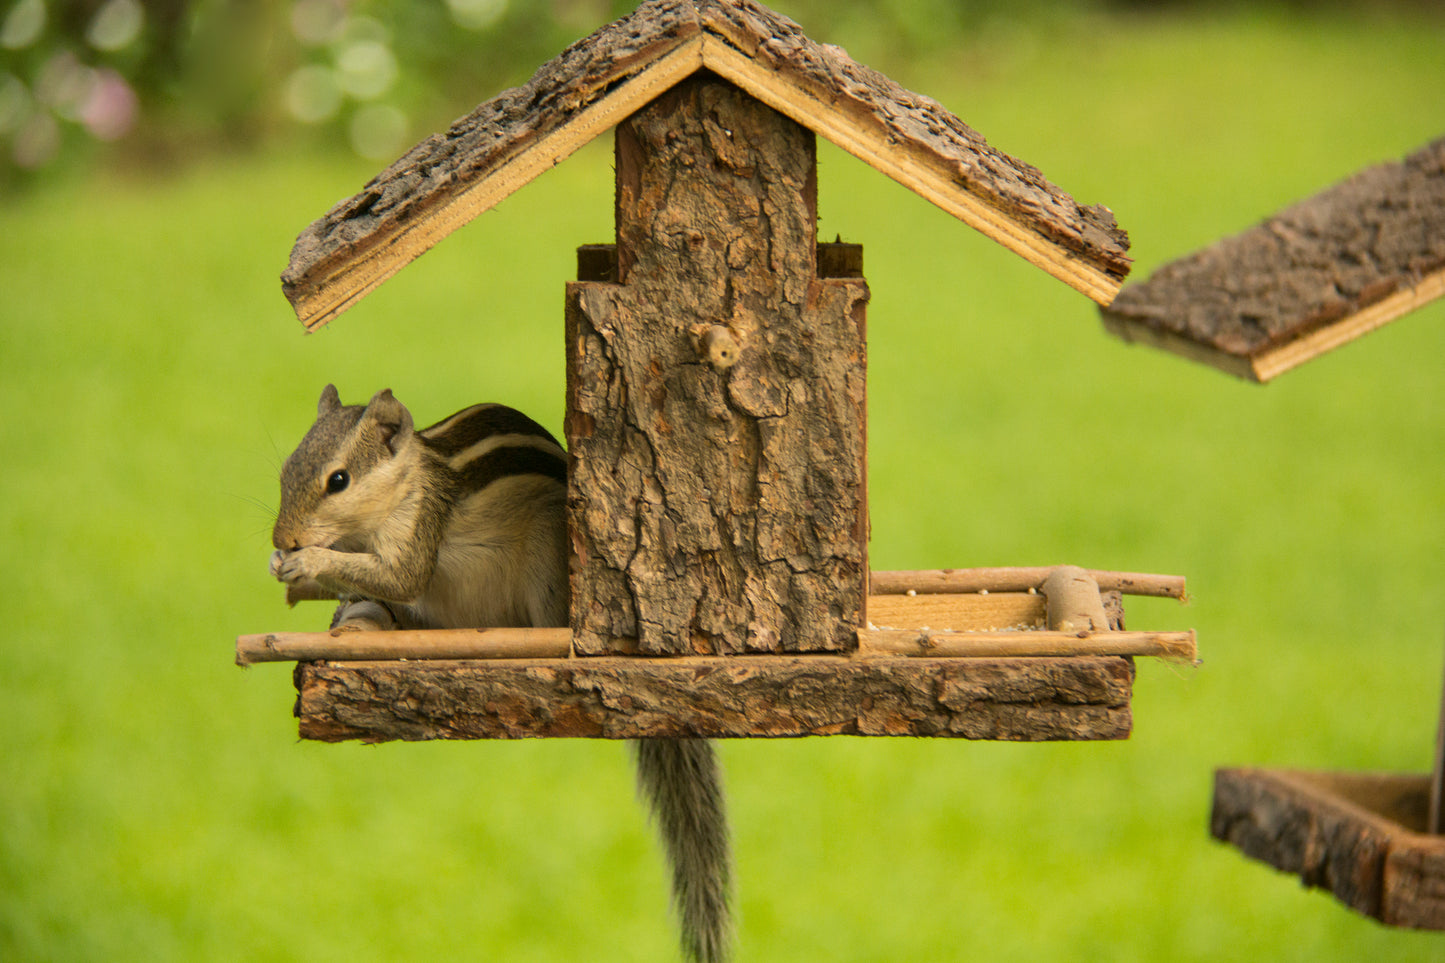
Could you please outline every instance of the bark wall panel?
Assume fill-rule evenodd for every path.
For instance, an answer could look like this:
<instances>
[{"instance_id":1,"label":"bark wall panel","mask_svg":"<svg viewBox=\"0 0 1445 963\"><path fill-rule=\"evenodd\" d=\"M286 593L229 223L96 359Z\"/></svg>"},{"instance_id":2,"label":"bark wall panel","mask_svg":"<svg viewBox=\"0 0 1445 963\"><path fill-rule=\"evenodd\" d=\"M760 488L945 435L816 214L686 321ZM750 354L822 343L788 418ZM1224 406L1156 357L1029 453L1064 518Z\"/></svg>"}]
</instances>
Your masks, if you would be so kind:
<instances>
[{"instance_id":1,"label":"bark wall panel","mask_svg":"<svg viewBox=\"0 0 1445 963\"><path fill-rule=\"evenodd\" d=\"M618 283L577 282L567 295L568 441L572 456L570 512L574 535L573 626L579 653L638 651L648 654L850 650L863 617L866 577L864 482L864 375L863 309L869 292L863 279L818 279L815 268L815 156L813 134L726 83L703 75L670 91L618 129Z\"/></svg>"}]
</instances>

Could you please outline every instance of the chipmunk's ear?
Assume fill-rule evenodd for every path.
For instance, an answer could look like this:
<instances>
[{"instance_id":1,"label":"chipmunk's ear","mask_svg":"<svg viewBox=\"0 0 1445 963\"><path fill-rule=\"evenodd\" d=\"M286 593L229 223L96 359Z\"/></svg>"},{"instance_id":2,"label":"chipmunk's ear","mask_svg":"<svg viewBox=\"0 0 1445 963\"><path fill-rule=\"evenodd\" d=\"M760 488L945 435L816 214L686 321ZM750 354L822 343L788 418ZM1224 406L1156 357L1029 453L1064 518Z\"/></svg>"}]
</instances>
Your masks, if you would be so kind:
<instances>
[{"instance_id":1,"label":"chipmunk's ear","mask_svg":"<svg viewBox=\"0 0 1445 963\"><path fill-rule=\"evenodd\" d=\"M384 442L394 454L409 440L413 430L413 420L407 408L392 395L390 389L384 389L373 396L363 415L363 421L369 421L376 425Z\"/></svg>"},{"instance_id":2,"label":"chipmunk's ear","mask_svg":"<svg viewBox=\"0 0 1445 963\"><path fill-rule=\"evenodd\" d=\"M341 407L341 403L338 392L334 384L329 384L323 389L318 406L318 417L323 416Z\"/></svg>"}]
</instances>

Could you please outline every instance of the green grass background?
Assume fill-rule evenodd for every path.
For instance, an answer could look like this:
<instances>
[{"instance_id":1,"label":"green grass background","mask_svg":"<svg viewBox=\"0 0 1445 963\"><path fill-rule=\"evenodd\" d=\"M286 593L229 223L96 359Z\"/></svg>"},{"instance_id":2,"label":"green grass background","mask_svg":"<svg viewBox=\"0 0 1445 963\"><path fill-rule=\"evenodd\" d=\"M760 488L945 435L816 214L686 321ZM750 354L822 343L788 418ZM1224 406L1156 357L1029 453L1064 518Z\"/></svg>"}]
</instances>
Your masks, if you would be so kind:
<instances>
[{"instance_id":1,"label":"green grass background","mask_svg":"<svg viewBox=\"0 0 1445 963\"><path fill-rule=\"evenodd\" d=\"M324 606L287 608L265 570L278 464L309 423L320 386L334 380L349 401L389 385L424 422L484 398L518 405L558 428L562 417L561 295L578 244L610 238L610 157L599 143L479 218L319 334L303 337L276 282L295 233L370 176L373 165L310 153L218 159L161 177L77 179L0 202L0 513L8 616L0 663L0 958L22 960L666 960L675 954L661 859L633 793L623 745L588 741L327 746L297 741L287 667L231 665L235 634L324 625ZM821 152L821 235L864 242L869 283L872 551L875 568L1069 563L1188 575L1193 604L1133 601L1131 627L1198 628L1203 667L1140 664L1132 739L1110 744L1022 745L850 738L726 743L744 960L1441 960L1445 937L1384 929L1207 837L1211 770L1233 764L1425 771L1440 693L1445 596L1440 545L1445 493L1445 304L1436 304L1261 388L1105 335L1090 302L829 145ZM1379 16L1309 20L1242 15L1073 21L1028 31L999 21L943 58L889 67L1085 202L1106 202L1133 236L1137 277L1370 163L1403 155L1445 127L1445 26Z\"/></svg>"}]
</instances>

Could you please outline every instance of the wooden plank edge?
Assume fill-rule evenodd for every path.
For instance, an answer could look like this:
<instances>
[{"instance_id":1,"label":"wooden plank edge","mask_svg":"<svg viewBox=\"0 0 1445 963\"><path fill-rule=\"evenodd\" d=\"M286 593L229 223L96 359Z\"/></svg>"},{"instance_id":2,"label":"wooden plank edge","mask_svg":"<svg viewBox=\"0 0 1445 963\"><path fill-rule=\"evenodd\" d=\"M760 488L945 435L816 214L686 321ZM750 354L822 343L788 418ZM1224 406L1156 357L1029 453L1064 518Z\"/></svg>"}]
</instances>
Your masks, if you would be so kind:
<instances>
[{"instance_id":1,"label":"wooden plank edge","mask_svg":"<svg viewBox=\"0 0 1445 963\"><path fill-rule=\"evenodd\" d=\"M771 659L914 657L943 658L1044 658L1082 656L1152 656L1192 662L1198 657L1194 630L1179 632L1106 631L1102 632L1066 632L1042 630L983 632L955 632L920 629L869 628L858 630L858 649L852 654L804 653L753 653L728 656L633 657L637 662L675 662L678 657L707 661L738 660L760 665ZM301 662L421 661L495 659L574 659L570 628L493 628L356 632L270 633L239 636L236 645L236 663L242 667L262 662L292 661Z\"/></svg>"},{"instance_id":2,"label":"wooden plank edge","mask_svg":"<svg viewBox=\"0 0 1445 963\"><path fill-rule=\"evenodd\" d=\"M1037 590L1058 566L1032 566L1028 567L992 567L953 569L874 571L870 578L870 595L882 595L941 593L971 593L984 591L1015 592ZM1186 580L1183 576L1084 569L1100 589L1118 591L1128 595L1166 597L1187 601Z\"/></svg>"},{"instance_id":3,"label":"wooden plank edge","mask_svg":"<svg viewBox=\"0 0 1445 963\"><path fill-rule=\"evenodd\" d=\"M1265 383L1286 372L1383 326L1445 295L1445 269L1441 269L1339 320L1282 344L1266 347L1251 355L1232 353L1173 331L1155 327L1139 320L1112 313L1105 307L1100 310L1105 330L1128 343L1136 343L1166 351L1196 362L1205 364L1247 381Z\"/></svg>"},{"instance_id":4,"label":"wooden plank edge","mask_svg":"<svg viewBox=\"0 0 1445 963\"><path fill-rule=\"evenodd\" d=\"M987 632L1046 628L1047 599L1037 592L987 592L975 593L875 594L868 595L864 628L917 628L928 626L941 631L978 631Z\"/></svg>"},{"instance_id":5,"label":"wooden plank edge","mask_svg":"<svg viewBox=\"0 0 1445 963\"><path fill-rule=\"evenodd\" d=\"M702 40L703 65L866 163L1102 306L1112 302L1123 282L958 183L954 170L942 158L922 157L893 143L870 123L863 123L827 100L752 60L719 38L704 33Z\"/></svg>"},{"instance_id":6,"label":"wooden plank edge","mask_svg":"<svg viewBox=\"0 0 1445 963\"><path fill-rule=\"evenodd\" d=\"M1215 770L1210 817L1210 836L1233 847L1250 858L1301 878L1303 885L1326 889L1357 912L1380 918L1379 867L1346 867L1333 860L1321 835L1335 835L1333 824L1322 833L1316 809L1323 801L1326 819L1332 824L1343 821L1359 825L1368 839L1378 837L1381 829L1374 816L1344 801L1320 800L1315 786L1287 771L1224 768ZM1379 862L1378 845L1367 848L1356 845L1358 859ZM1351 885L1348 891L1334 884L1333 874L1342 874ZM1358 828L1351 834L1359 838L1362 830Z\"/></svg>"},{"instance_id":7,"label":"wooden plank edge","mask_svg":"<svg viewBox=\"0 0 1445 963\"><path fill-rule=\"evenodd\" d=\"M1100 313L1106 331L1128 344L1138 344L1175 354L1190 361L1207 365L1246 381L1259 382L1259 378L1248 358L1226 352L1168 330L1154 327L1140 321L1104 311Z\"/></svg>"},{"instance_id":8,"label":"wooden plank edge","mask_svg":"<svg viewBox=\"0 0 1445 963\"><path fill-rule=\"evenodd\" d=\"M405 222L367 239L364 251L349 251L343 259L319 263L287 292L296 314L308 331L316 331L456 230L489 209L702 67L701 34L694 34L560 125L524 146L454 192L437 199L422 210L412 212Z\"/></svg>"},{"instance_id":9,"label":"wooden plank edge","mask_svg":"<svg viewBox=\"0 0 1445 963\"><path fill-rule=\"evenodd\" d=\"M691 657L648 660L610 656L594 658L417 663L300 663L295 670L301 738L325 741L462 739L703 737L708 738L785 738L822 735L946 737L1014 741L1126 739L1132 727L1133 664L1123 658L954 660L900 658L859 660L833 656L730 659Z\"/></svg>"},{"instance_id":10,"label":"wooden plank edge","mask_svg":"<svg viewBox=\"0 0 1445 963\"><path fill-rule=\"evenodd\" d=\"M1445 295L1445 267L1421 278L1417 283L1402 288L1346 317L1276 347L1266 349L1250 360L1257 381L1266 382L1283 373L1375 330Z\"/></svg>"},{"instance_id":11,"label":"wooden plank edge","mask_svg":"<svg viewBox=\"0 0 1445 963\"><path fill-rule=\"evenodd\" d=\"M942 160L932 163L886 142L882 136L858 123L845 123L834 107L814 97L799 99L797 89L720 40L704 33L693 35L586 108L568 122L519 149L476 180L412 213L404 224L367 239L365 251L349 251L344 259L320 263L287 291L296 314L308 331L318 330L458 228L485 212L677 83L705 66L823 136L1103 306L1112 301L1123 282L961 186Z\"/></svg>"}]
</instances>

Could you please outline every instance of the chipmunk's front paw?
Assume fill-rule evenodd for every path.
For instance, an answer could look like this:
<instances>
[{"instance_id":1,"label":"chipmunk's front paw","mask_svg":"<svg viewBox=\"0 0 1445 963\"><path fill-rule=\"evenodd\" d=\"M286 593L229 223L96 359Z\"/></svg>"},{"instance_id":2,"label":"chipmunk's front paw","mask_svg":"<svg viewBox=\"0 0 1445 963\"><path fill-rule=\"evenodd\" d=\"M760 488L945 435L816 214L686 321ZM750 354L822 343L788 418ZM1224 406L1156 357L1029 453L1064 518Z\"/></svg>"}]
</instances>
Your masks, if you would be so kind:
<instances>
[{"instance_id":1,"label":"chipmunk's front paw","mask_svg":"<svg viewBox=\"0 0 1445 963\"><path fill-rule=\"evenodd\" d=\"M305 581L316 581L323 570L326 550L313 547L306 547L289 552L278 549L272 555L270 565L271 574L280 581L290 584Z\"/></svg>"}]
</instances>

